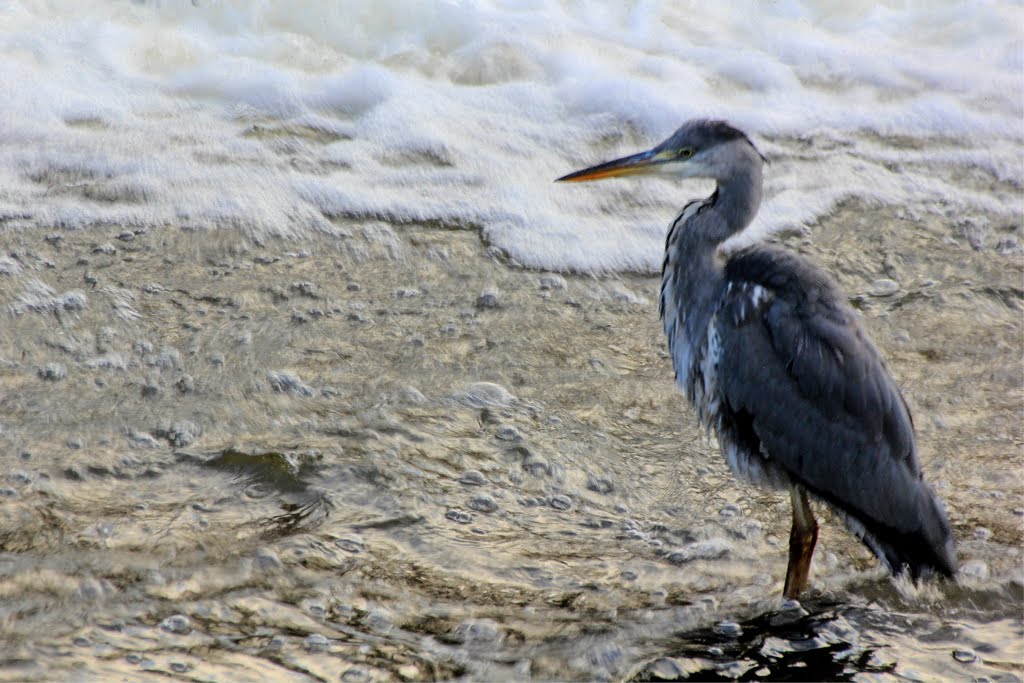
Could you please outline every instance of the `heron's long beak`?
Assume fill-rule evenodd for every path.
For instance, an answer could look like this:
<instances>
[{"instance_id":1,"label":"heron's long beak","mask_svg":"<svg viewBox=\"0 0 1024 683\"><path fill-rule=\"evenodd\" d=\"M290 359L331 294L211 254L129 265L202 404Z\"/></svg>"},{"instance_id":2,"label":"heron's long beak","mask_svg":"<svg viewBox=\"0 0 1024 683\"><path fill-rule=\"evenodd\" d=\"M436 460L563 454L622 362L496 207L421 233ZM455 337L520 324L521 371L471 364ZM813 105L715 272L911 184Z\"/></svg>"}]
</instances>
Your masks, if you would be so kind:
<instances>
[{"instance_id":1,"label":"heron's long beak","mask_svg":"<svg viewBox=\"0 0 1024 683\"><path fill-rule=\"evenodd\" d=\"M645 174L654 172L657 166L670 160L670 156L664 153L653 150L643 152L607 162L572 173L556 179L556 182L566 181L573 182L588 181L620 176Z\"/></svg>"}]
</instances>

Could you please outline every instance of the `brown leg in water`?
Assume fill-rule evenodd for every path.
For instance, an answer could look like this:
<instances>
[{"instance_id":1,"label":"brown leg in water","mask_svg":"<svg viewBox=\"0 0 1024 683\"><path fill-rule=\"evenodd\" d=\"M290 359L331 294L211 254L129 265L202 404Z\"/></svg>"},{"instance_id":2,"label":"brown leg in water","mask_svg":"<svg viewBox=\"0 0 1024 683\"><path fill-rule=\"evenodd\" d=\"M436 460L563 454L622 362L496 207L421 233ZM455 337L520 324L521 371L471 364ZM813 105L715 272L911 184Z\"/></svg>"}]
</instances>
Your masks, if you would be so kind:
<instances>
[{"instance_id":1,"label":"brown leg in water","mask_svg":"<svg viewBox=\"0 0 1024 683\"><path fill-rule=\"evenodd\" d=\"M792 484L790 490L793 513L793 522L791 530L789 562L784 590L784 597L795 600L807 587L811 561L818 534L818 526L807 499L806 491L800 485Z\"/></svg>"}]
</instances>

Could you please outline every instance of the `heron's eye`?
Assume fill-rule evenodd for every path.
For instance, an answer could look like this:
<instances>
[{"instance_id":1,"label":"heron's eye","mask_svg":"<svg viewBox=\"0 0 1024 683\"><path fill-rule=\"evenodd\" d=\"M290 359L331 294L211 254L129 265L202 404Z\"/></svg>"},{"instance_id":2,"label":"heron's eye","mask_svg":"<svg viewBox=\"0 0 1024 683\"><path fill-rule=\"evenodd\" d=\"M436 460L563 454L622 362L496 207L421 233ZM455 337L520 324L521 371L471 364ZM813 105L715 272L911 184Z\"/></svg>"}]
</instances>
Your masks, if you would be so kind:
<instances>
[{"instance_id":1,"label":"heron's eye","mask_svg":"<svg viewBox=\"0 0 1024 683\"><path fill-rule=\"evenodd\" d=\"M694 152L693 148L682 148L678 150L678 154L679 158L686 159L693 156Z\"/></svg>"}]
</instances>

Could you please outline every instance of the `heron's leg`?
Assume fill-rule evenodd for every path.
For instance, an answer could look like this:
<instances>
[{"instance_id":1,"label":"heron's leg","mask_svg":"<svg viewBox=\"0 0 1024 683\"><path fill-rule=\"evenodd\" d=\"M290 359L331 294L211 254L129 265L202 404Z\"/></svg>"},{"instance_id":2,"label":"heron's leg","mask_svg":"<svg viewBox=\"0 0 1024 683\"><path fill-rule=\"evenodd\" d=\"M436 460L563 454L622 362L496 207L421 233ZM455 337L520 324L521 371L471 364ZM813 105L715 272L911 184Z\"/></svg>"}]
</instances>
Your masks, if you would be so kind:
<instances>
[{"instance_id":1,"label":"heron's leg","mask_svg":"<svg viewBox=\"0 0 1024 683\"><path fill-rule=\"evenodd\" d=\"M790 491L793 513L793 523L791 528L789 562L784 589L784 597L795 600L807 587L811 561L818 534L818 526L808 501L806 491L799 485L791 484Z\"/></svg>"}]
</instances>

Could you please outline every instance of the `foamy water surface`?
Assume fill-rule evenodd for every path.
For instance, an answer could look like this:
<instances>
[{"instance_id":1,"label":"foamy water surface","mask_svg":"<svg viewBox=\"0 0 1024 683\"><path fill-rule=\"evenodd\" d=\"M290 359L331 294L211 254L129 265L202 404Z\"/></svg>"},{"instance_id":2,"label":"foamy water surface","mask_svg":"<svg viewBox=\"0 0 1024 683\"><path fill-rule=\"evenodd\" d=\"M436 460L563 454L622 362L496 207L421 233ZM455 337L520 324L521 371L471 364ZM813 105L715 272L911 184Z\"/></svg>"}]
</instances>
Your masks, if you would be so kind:
<instances>
[{"instance_id":1,"label":"foamy water surface","mask_svg":"<svg viewBox=\"0 0 1024 683\"><path fill-rule=\"evenodd\" d=\"M775 231L811 224L850 197L906 207L907 211L1019 216L1020 193L994 194L962 182L963 169L978 168L1017 187L1022 180L1023 10L1016 3L927 2L888 6L870 2L787 2L739 7L676 3L370 1L342 3L236 2L53 2L5 2L0 23L0 84L9 95L0 104L0 217L8 229L24 225L240 227L255 236L333 232L343 218L375 216L397 223L415 221L481 229L485 238L527 266L588 271L657 269L664 226L675 209L701 186L683 189L666 182L624 183L566 190L549 182L572 168L653 145L691 116L724 117L748 131L773 163L758 229ZM87 191L60 182L81 172L94 179Z\"/></svg>"}]
</instances>

